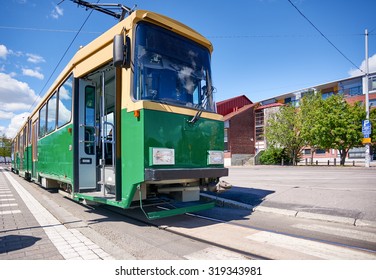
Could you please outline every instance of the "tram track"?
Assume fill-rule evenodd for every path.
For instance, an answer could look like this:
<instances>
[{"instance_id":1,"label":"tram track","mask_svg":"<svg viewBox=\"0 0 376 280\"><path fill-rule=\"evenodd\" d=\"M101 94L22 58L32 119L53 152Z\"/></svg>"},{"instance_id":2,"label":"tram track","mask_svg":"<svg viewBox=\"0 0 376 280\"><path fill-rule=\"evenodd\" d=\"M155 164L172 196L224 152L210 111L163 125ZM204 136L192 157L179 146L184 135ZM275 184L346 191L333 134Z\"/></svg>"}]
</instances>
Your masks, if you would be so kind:
<instances>
[{"instance_id":1,"label":"tram track","mask_svg":"<svg viewBox=\"0 0 376 280\"><path fill-rule=\"evenodd\" d=\"M248 259L262 260L281 259L277 257L271 257L267 254L264 254L258 250L253 248L233 247L230 241L226 243L216 240L212 240L196 234L197 232L202 231L209 227L214 227L219 230L230 226L233 231L241 231L251 235L251 231L263 232L281 236L293 238L297 240L309 242L315 242L321 244L333 246L349 250L353 250L367 254L371 254L376 260L376 253L374 241L374 237L370 242L371 246L366 245L363 247L350 245L343 242L336 242L329 239L317 238L311 234L304 235L292 233L285 230L273 230L266 227L254 225L244 224L235 219L229 220L219 219L212 216L188 213L184 215L175 217L157 220L148 220L140 210L136 208L123 210L125 209L101 205L100 208L107 211L113 212L125 217L131 221L138 222L134 224L152 227L204 244L217 247L221 249L241 255ZM165 210L167 209L161 206L153 205L154 209ZM190 234L188 228L197 228L194 234ZM95 206L89 208L95 211L97 207ZM375 232L369 231L371 235L375 236ZM242 241L246 243L250 240ZM199 220L206 222L198 222ZM330 224L335 228L334 224Z\"/></svg>"},{"instance_id":2,"label":"tram track","mask_svg":"<svg viewBox=\"0 0 376 280\"><path fill-rule=\"evenodd\" d=\"M201 238L182 233L172 229L171 227L164 225L157 224L153 221L147 220L145 216L137 217L124 212L124 210L119 208L108 206L107 205L103 207L110 211L121 215L129 219L137 222L147 226L154 227L159 229L185 238L211 246L213 246L232 252L242 255L246 258L252 260L269 260L271 259L257 254L234 248L227 246ZM186 216L190 216L191 214L187 212Z\"/></svg>"},{"instance_id":3,"label":"tram track","mask_svg":"<svg viewBox=\"0 0 376 280\"><path fill-rule=\"evenodd\" d=\"M269 228L242 224L235 221L227 221L203 215L188 213L184 215L192 219L199 219L217 225L224 225L234 227L238 229L262 232L280 236L283 238L292 238L304 242L311 243L313 242L319 246L334 246L342 250L349 250L357 252L360 254L370 254L374 255L376 260L376 250L351 245L326 239L318 238L300 234L290 233L286 231L267 229ZM207 239L199 236L195 236L181 230L181 227L174 226L174 224L164 222L163 224L158 221L149 221L143 216L137 216L119 211L112 210L130 219L168 232L174 234L196 241L230 251L235 253L240 254L249 259L264 260L279 259L270 257L266 254L261 254L255 251L238 248L218 242ZM157 207L163 210L169 209L159 206ZM192 224L196 224L196 222L192 222ZM308 254L311 252L305 252Z\"/></svg>"},{"instance_id":4,"label":"tram track","mask_svg":"<svg viewBox=\"0 0 376 280\"><path fill-rule=\"evenodd\" d=\"M348 249L351 249L366 252L371 253L376 255L376 250L369 249L360 247L358 246L354 246L348 245L343 243L330 241L318 238L314 238L296 234L286 233L288 232L277 231L259 227L239 224L234 222L221 220L203 216L195 214L189 213L187 213L187 215L195 217L202 219L207 219L212 221L216 221L224 223L226 223L239 227L255 230L267 232L286 236L301 239L303 240L319 242L319 243L332 245Z\"/></svg>"}]
</instances>

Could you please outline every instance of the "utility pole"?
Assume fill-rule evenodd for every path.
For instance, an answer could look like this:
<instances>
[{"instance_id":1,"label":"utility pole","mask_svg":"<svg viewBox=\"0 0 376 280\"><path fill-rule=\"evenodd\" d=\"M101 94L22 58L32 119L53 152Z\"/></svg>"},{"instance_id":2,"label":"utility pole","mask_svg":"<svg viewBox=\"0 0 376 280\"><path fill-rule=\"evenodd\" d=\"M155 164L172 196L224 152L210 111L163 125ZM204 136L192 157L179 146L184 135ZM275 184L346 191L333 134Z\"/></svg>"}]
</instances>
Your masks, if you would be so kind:
<instances>
[{"instance_id":1,"label":"utility pole","mask_svg":"<svg viewBox=\"0 0 376 280\"><path fill-rule=\"evenodd\" d=\"M365 97L366 115L366 119L369 123L369 118L370 114L369 109L369 73L368 54L368 31L369 30L365 29L365 64L366 68L365 79L365 86L364 84L365 90ZM366 149L365 154L365 167L370 167L370 143L366 143L365 145Z\"/></svg>"}]
</instances>

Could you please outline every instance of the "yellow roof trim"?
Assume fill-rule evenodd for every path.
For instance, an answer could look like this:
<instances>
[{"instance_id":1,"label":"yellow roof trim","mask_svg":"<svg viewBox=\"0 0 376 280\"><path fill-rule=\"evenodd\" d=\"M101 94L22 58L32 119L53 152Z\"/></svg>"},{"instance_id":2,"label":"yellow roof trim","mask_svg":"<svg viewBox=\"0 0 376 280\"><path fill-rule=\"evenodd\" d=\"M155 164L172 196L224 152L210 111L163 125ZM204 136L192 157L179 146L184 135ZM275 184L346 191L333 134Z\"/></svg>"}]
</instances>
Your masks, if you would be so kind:
<instances>
[{"instance_id":1,"label":"yellow roof trim","mask_svg":"<svg viewBox=\"0 0 376 280\"><path fill-rule=\"evenodd\" d=\"M127 108L127 111L130 112L137 110L146 109L166 112L179 114L184 115L192 116L192 117L196 115L197 111L193 109L180 107L171 105L148 101L142 100L138 101L135 101L137 102L130 104L131 106ZM202 118L210 119L214 120L223 121L223 116L219 114L215 113L207 112L204 111L201 115Z\"/></svg>"}]
</instances>

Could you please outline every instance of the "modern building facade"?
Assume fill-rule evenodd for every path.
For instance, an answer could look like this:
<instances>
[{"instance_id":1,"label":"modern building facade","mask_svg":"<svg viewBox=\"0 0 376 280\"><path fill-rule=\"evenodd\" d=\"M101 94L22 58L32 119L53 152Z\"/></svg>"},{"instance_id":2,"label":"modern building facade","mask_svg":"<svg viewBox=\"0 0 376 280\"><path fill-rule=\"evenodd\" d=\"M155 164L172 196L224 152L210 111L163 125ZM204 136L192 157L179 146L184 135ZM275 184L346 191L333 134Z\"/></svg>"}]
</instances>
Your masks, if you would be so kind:
<instances>
[{"instance_id":1,"label":"modern building facade","mask_svg":"<svg viewBox=\"0 0 376 280\"><path fill-rule=\"evenodd\" d=\"M259 152L266 149L268 146L267 140L264 135L264 129L269 117L278 111L279 107L288 104L298 107L301 99L306 94L314 92L321 93L323 100L334 94L342 94L349 103L361 102L365 103L364 89L368 85L369 93L369 104L370 108L376 107L376 72L370 74L367 82L363 76L351 77L344 79L318 85L287 93L265 100L253 104L245 95L222 101L217 104L218 112L224 116L226 122L225 135L225 145L227 148L227 157L232 159L226 162L227 165L242 165L244 161L247 157L243 157L243 161L234 160L239 156L233 156L243 153L249 155L252 163L252 158ZM303 150L303 161L306 158L312 158L319 161L333 160L339 158L339 153L335 150L319 150L313 151L308 147ZM365 149L364 147L350 149L348 156L349 159L364 159L365 155ZM373 157L376 157L376 151L373 151ZM250 101L247 104L246 100Z\"/></svg>"}]
</instances>

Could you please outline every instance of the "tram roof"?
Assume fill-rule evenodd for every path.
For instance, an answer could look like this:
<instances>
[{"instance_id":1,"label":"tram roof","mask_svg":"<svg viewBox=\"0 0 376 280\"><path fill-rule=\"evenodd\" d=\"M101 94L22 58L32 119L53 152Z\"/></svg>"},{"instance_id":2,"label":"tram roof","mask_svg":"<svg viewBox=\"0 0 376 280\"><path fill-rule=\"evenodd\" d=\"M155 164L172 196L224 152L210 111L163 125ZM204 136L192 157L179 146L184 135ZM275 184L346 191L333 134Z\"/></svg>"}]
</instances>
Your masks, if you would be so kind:
<instances>
[{"instance_id":1,"label":"tram roof","mask_svg":"<svg viewBox=\"0 0 376 280\"><path fill-rule=\"evenodd\" d=\"M184 24L166 16L146 10L136 10L127 17L109 29L89 43L78 50L50 87L46 93L30 115L34 115L46 101L57 89L73 70L85 60L96 52L112 44L113 38L116 34L121 34L123 30L131 30L133 25L140 21L145 21L150 22L168 29L195 41L205 47L211 52L213 51L213 46L209 40L193 29ZM76 75L74 76L81 76L81 74ZM20 127L24 127L25 124Z\"/></svg>"}]
</instances>

